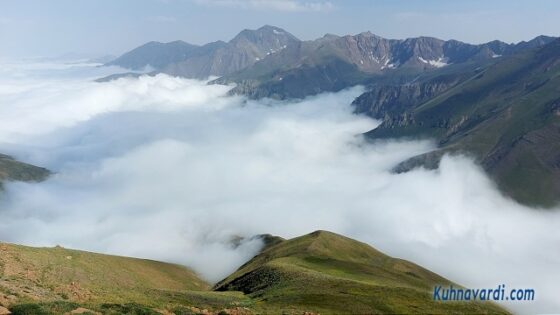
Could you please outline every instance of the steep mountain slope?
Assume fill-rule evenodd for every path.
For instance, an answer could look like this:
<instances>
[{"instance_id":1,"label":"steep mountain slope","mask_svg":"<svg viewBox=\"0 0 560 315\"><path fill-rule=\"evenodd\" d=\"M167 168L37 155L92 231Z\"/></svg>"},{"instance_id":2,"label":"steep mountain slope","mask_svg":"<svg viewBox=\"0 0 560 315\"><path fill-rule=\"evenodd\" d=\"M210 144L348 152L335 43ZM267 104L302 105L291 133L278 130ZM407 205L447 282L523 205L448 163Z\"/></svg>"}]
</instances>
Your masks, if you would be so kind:
<instances>
[{"instance_id":1,"label":"steep mountain slope","mask_svg":"<svg viewBox=\"0 0 560 315\"><path fill-rule=\"evenodd\" d=\"M262 97L288 98L299 97L324 91L335 91L356 84L385 80L387 76L417 75L429 70L441 68L451 64L459 64L469 62L480 62L490 60L500 56L510 55L519 51L548 43L554 38L541 36L531 41L517 44L508 44L497 41L479 45L473 45L453 40L445 41L436 38L426 37L411 38L403 40L386 39L368 32L353 36L343 36L327 35L319 40L302 42L265 59L247 68L217 80L216 83L237 83L238 87L231 93L245 94L255 98Z\"/></svg>"},{"instance_id":2,"label":"steep mountain slope","mask_svg":"<svg viewBox=\"0 0 560 315\"><path fill-rule=\"evenodd\" d=\"M446 152L463 152L475 157L496 181L502 191L525 204L543 206L552 206L560 200L560 39L541 48L521 53L503 59L463 82L424 102L411 102L392 112L387 110L382 125L367 134L373 138L400 137L432 137L438 140L440 146L439 150L412 159L400 165L396 170L404 171L419 165L437 167L439 159Z\"/></svg>"},{"instance_id":3,"label":"steep mountain slope","mask_svg":"<svg viewBox=\"0 0 560 315\"><path fill-rule=\"evenodd\" d=\"M297 38L284 30L273 26L264 26L256 30L245 30L240 33L228 43L222 42L216 42L205 45L200 48L192 55L180 62L168 65L162 69L162 72L172 75L196 78L206 78L210 76L219 76L226 75L247 67L264 58L299 42Z\"/></svg>"},{"instance_id":4,"label":"steep mountain slope","mask_svg":"<svg viewBox=\"0 0 560 315\"><path fill-rule=\"evenodd\" d=\"M148 66L150 66L155 69L160 69L169 64L179 62L188 57L198 46L181 41L168 42L170 43L151 42L147 43L124 54L118 58L106 64L109 65L115 65L134 70L141 70Z\"/></svg>"},{"instance_id":5,"label":"steep mountain slope","mask_svg":"<svg viewBox=\"0 0 560 315\"><path fill-rule=\"evenodd\" d=\"M409 262L387 256L366 244L327 231L317 231L310 234L282 242L270 247L244 265L234 273L216 285L215 289L221 291L240 290L271 308L287 312L291 309L303 309L324 314L360 314L383 313L394 314L417 313L431 314L440 313L468 313L473 314L506 313L508 312L490 303L434 303L430 292L435 284L449 284L449 281L421 267Z\"/></svg>"},{"instance_id":6,"label":"steep mountain slope","mask_svg":"<svg viewBox=\"0 0 560 315\"><path fill-rule=\"evenodd\" d=\"M41 181L47 178L51 173L46 169L39 167L23 163L16 160L9 156L0 154L0 188L3 181Z\"/></svg>"},{"instance_id":7,"label":"steep mountain slope","mask_svg":"<svg viewBox=\"0 0 560 315\"><path fill-rule=\"evenodd\" d=\"M474 61L451 65L431 71L418 74L411 77L404 76L399 78L394 76L393 80L388 79L382 80L377 80L369 86L369 90L355 99L352 104L356 113L370 116L376 119L384 119L395 115L399 115L405 111L423 103L435 97L480 73L489 65L493 64L494 60L488 60L484 61Z\"/></svg>"}]
</instances>

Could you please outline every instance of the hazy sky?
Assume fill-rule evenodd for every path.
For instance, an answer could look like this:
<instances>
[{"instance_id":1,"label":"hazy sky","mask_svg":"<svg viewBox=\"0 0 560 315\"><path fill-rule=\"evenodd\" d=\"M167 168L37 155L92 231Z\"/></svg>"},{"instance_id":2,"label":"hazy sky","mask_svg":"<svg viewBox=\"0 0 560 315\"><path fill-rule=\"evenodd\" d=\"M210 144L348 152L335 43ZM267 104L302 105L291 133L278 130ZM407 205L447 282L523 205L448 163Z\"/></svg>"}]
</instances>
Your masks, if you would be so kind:
<instances>
[{"instance_id":1,"label":"hazy sky","mask_svg":"<svg viewBox=\"0 0 560 315\"><path fill-rule=\"evenodd\" d=\"M368 30L385 37L400 38L422 35L428 35L446 39L456 39L475 43L498 39L510 42L529 39L539 34L557 35L560 28L560 0L480 0L460 1L436 0L167 0L0 0L0 57L51 56L72 52L83 53L102 53L119 54L149 40L168 41L179 39L198 44L221 39L228 40L243 28L257 28L265 24L269 24L285 28L301 39L313 39L326 33L343 34L353 34Z\"/></svg>"}]
</instances>

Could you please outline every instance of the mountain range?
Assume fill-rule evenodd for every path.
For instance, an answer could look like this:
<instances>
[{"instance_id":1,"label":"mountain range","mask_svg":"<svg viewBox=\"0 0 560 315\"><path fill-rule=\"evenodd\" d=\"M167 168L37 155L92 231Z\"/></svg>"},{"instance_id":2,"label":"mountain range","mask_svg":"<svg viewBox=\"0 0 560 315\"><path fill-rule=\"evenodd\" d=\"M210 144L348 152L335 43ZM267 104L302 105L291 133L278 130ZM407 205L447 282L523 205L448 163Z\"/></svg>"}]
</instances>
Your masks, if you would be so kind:
<instances>
[{"instance_id":1,"label":"mountain range","mask_svg":"<svg viewBox=\"0 0 560 315\"><path fill-rule=\"evenodd\" d=\"M549 208L560 202L560 154L558 125L560 94L558 87L558 59L560 55L559 41L553 37L541 36L514 44L508 44L497 40L475 45L453 40L446 41L431 37L421 37L398 40L385 38L366 32L356 35L338 36L329 34L316 40L301 41L283 29L271 26L265 26L257 30L244 30L228 43L217 42L201 46L174 43L144 45L115 60L111 64L136 69L151 65L156 69L153 73L163 73L192 78L221 77L209 83L234 84L231 94L244 94L251 98L300 98L327 91L336 91L358 84L365 85L369 90L352 102L356 112L381 120L382 126L366 134L370 139L385 138L433 138L438 142L438 150L405 161L395 168L395 172L403 172L419 166L436 168L442 155L450 153L462 153L472 156L496 182L503 193L524 204ZM184 53L181 61L176 58L179 54L169 52L178 45ZM158 54L162 56L155 62L150 62Z\"/></svg>"},{"instance_id":2,"label":"mountain range","mask_svg":"<svg viewBox=\"0 0 560 315\"><path fill-rule=\"evenodd\" d=\"M152 67L155 71L183 77L203 79L214 76L221 76L235 72L252 65L265 58L299 42L298 38L279 28L271 26L265 26L255 30L244 30L228 42L218 41L201 46L192 45L181 41L176 41L168 43L150 42L135 49L108 63L107 65L115 65L134 70L139 70Z\"/></svg>"},{"instance_id":3,"label":"mountain range","mask_svg":"<svg viewBox=\"0 0 560 315\"><path fill-rule=\"evenodd\" d=\"M215 76L221 77L213 83L234 83L238 86L230 93L244 94L254 98L268 97L279 98L299 98L326 91L337 91L352 85L369 83L390 78L394 80L405 80L423 72L455 64L482 62L544 45L552 41L553 37L539 36L529 41L512 44L496 41L475 45L453 40L446 41L431 37L419 37L400 40L388 39L366 32L355 35L340 36L329 34L316 40L302 41L283 29L267 25L255 30L244 30L228 42L218 41L201 46L197 46L178 41L167 43L150 42L127 53L107 64L136 70L150 68L152 74L162 73L189 78L205 79ZM107 79L113 79L121 76L112 76Z\"/></svg>"},{"instance_id":4,"label":"mountain range","mask_svg":"<svg viewBox=\"0 0 560 315\"><path fill-rule=\"evenodd\" d=\"M222 281L212 286L186 267L155 261L98 254L62 248L36 248L0 243L0 314L150 314L369 314L387 313L396 314L508 314L508 311L490 302L441 302L432 300L433 285L449 285L453 282L408 261L390 257L363 243L326 231L317 231L310 234L288 240L268 235L259 236L266 244L260 253Z\"/></svg>"}]
</instances>

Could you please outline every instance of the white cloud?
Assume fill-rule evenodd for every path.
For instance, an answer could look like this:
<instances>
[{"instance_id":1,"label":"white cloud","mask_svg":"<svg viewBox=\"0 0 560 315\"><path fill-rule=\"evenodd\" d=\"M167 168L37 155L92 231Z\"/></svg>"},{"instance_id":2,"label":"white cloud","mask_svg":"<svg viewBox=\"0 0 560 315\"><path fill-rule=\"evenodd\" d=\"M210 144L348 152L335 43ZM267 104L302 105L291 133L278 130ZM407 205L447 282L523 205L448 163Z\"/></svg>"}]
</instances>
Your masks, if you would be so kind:
<instances>
[{"instance_id":1,"label":"white cloud","mask_svg":"<svg viewBox=\"0 0 560 315\"><path fill-rule=\"evenodd\" d=\"M520 312L552 312L558 310L560 246L560 212L545 212L521 206L503 197L479 168L464 157L446 157L438 171L416 170L399 176L389 172L392 166L404 159L433 148L430 142L391 142L365 143L359 134L374 127L377 123L365 117L353 115L348 104L362 89L356 88L333 94L326 94L295 102L252 101L226 96L228 87L206 85L202 82L162 76L120 80L102 84L91 82L92 71L98 76L103 68L65 67L47 71L48 67L13 65L0 75L0 116L7 117L0 127L0 151L52 169L57 173L41 184L12 183L6 187L6 197L0 208L0 239L34 245L55 245L179 262L192 266L209 280L217 280L251 257L261 244L252 240L236 250L227 242L231 237L268 233L291 237L322 229L332 230L366 242L389 254L411 260L464 285L475 287L505 284L511 287L532 287L537 291L538 302L510 305Z\"/></svg>"},{"instance_id":2,"label":"white cloud","mask_svg":"<svg viewBox=\"0 0 560 315\"><path fill-rule=\"evenodd\" d=\"M0 127L0 142L19 142L18 137L27 134L42 134L61 127L70 127L82 121L86 121L100 114L122 111L138 111L142 110L171 111L181 108L206 104L211 100L215 101L205 108L217 108L224 105L222 101L216 100L216 96L223 95L230 87L216 85L201 89L194 88L206 86L206 82L186 80L159 75L154 77L142 77L138 80L119 80L111 84L98 84L70 79L64 77L46 81L42 78L30 78L23 82L16 77L24 74L18 74L14 68L25 67L25 71L42 72L42 68L60 71L72 72L91 65L59 64L33 64L19 65L6 65L0 74L15 76L10 79L4 79L0 91L0 102L11 106L0 106L0 115L4 120Z\"/></svg>"},{"instance_id":3,"label":"white cloud","mask_svg":"<svg viewBox=\"0 0 560 315\"><path fill-rule=\"evenodd\" d=\"M329 11L334 9L334 5L329 1L313 1L291 0L194 0L195 3L203 5L229 7L245 9L269 10L284 11Z\"/></svg>"}]
</instances>

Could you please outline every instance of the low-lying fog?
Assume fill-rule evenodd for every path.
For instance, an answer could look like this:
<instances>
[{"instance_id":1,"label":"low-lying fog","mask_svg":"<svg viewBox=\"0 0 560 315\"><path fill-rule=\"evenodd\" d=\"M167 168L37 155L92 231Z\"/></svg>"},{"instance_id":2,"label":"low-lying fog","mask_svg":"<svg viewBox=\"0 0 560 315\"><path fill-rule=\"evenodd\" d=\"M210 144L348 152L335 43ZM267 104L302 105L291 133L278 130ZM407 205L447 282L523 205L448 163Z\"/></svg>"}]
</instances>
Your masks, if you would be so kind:
<instances>
[{"instance_id":1,"label":"low-lying fog","mask_svg":"<svg viewBox=\"0 0 560 315\"><path fill-rule=\"evenodd\" d=\"M560 310L560 212L529 209L504 198L479 168L466 158L446 157L438 171L417 170L401 175L390 174L390 168L403 159L432 149L433 143L395 141L366 144L360 134L375 127L376 121L352 114L351 101L363 91L358 87L333 94L324 94L296 102L252 101L226 95L230 88L162 75L97 83L91 80L120 70L81 64L3 64L0 71L0 151L56 172L50 179L40 184L12 183L6 186L0 209L0 240L30 245L61 246L101 252L142 257L182 263L192 267L209 281L217 281L251 258L261 245L259 241L249 241L234 250L228 241L233 237L269 233L289 238L321 229L333 231L366 242L388 254L410 260L464 285L475 288L505 284L509 288L535 288L537 301L508 305L522 312L551 312Z\"/></svg>"}]
</instances>

